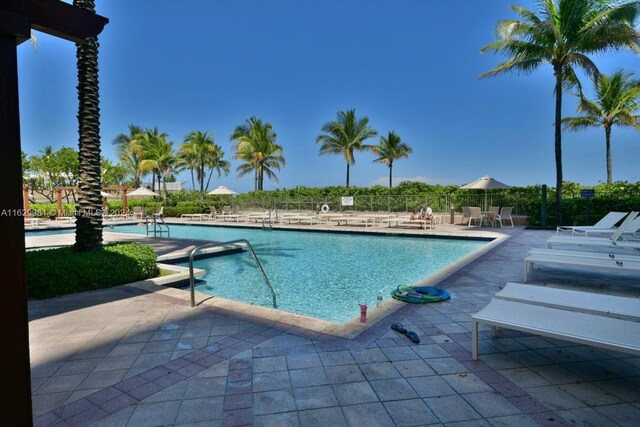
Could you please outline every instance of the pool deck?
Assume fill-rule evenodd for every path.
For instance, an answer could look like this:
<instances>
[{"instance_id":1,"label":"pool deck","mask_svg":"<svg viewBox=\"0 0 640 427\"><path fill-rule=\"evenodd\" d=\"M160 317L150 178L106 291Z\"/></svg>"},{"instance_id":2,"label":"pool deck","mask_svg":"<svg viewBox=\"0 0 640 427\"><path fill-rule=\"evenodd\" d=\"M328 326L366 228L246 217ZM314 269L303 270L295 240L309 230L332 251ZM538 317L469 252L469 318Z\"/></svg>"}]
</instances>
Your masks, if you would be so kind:
<instances>
[{"instance_id":1,"label":"pool deck","mask_svg":"<svg viewBox=\"0 0 640 427\"><path fill-rule=\"evenodd\" d=\"M506 234L511 237L439 282L454 294L450 301L422 306L404 304L353 339L341 338L277 320L255 317L253 312L206 304L190 309L187 292L174 289L124 286L29 303L33 401L35 425L105 426L204 425L292 425L380 426L393 425L519 426L538 425L638 425L640 414L640 357L507 330L494 337L484 327L480 344L480 361L470 360L470 315L480 310L507 281L522 281L523 260L529 247L542 247L552 232L518 229L478 229L449 225L432 231L452 235ZM530 282L638 297L638 277L626 274L607 274L537 267ZM154 247L160 254L183 249L199 242L155 238ZM421 337L418 346L389 328L398 321ZM56 236L28 237L28 246L71 243L74 235L68 235L65 241L38 243ZM370 227L366 231L388 232L384 227ZM105 240L120 238L105 232Z\"/></svg>"}]
</instances>

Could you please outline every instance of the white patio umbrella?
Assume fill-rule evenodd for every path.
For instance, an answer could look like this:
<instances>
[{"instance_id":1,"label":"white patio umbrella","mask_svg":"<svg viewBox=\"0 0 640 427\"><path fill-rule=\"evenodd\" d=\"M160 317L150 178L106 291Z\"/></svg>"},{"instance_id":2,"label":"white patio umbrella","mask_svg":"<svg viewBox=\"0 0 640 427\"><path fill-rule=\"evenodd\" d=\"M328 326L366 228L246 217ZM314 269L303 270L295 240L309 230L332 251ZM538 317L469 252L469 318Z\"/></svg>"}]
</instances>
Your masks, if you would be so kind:
<instances>
[{"instance_id":1,"label":"white patio umbrella","mask_svg":"<svg viewBox=\"0 0 640 427\"><path fill-rule=\"evenodd\" d=\"M484 176L472 182L461 187L463 189L485 189L485 205L484 210L487 211L488 207L487 198L488 190L492 189L506 189L511 188L510 186L494 179L494 178L488 176Z\"/></svg>"},{"instance_id":2,"label":"white patio umbrella","mask_svg":"<svg viewBox=\"0 0 640 427\"><path fill-rule=\"evenodd\" d=\"M129 197L137 197L135 196L142 197L147 197L158 196L160 195L146 188L142 187L141 187L137 189L127 193L128 198Z\"/></svg>"},{"instance_id":3,"label":"white patio umbrella","mask_svg":"<svg viewBox=\"0 0 640 427\"><path fill-rule=\"evenodd\" d=\"M106 192L102 191L101 192L101 196L104 198L118 198L118 196L111 193Z\"/></svg>"},{"instance_id":4,"label":"white patio umbrella","mask_svg":"<svg viewBox=\"0 0 640 427\"><path fill-rule=\"evenodd\" d=\"M215 189L210 192L206 193L209 195L235 195L240 194L230 189L225 186L221 185Z\"/></svg>"}]
</instances>

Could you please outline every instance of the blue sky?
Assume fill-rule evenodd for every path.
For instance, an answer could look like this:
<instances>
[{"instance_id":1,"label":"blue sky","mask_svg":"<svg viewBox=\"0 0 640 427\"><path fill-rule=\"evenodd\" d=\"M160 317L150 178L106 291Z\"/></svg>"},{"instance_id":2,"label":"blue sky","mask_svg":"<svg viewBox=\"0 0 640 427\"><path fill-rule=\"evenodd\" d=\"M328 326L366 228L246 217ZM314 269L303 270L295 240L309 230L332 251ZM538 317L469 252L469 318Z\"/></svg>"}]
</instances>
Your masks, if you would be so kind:
<instances>
[{"instance_id":1,"label":"blue sky","mask_svg":"<svg viewBox=\"0 0 640 427\"><path fill-rule=\"evenodd\" d=\"M382 0L193 0L182 2L167 0L97 0L97 11L111 20L100 37L101 132L103 155L115 159L111 141L131 123L166 131L177 146L191 130L213 131L216 142L222 146L228 158L233 156L229 136L235 127L253 114L273 124L287 161L278 184L265 180L265 189L305 186L345 185L345 159L319 155L315 140L323 123L334 119L337 111L351 108L370 118L371 125L382 135L393 129L414 149L409 159L396 162L393 176L436 184L463 184L486 174L512 185L555 184L553 141L553 77L550 65L529 76L508 75L479 81L478 76L504 59L492 54L480 55L480 48L493 40L496 21L514 16L507 5L533 6L531 0L451 1L406 0L393 2ZM39 46L37 51L26 42L18 49L23 150L32 155L46 145L77 147L75 45L36 32ZM603 129L563 134L565 179L590 185L606 179ZM639 180L640 134L632 130L615 128L612 136L614 180ZM359 153L351 170L351 185L387 184L388 168L373 162L371 153ZM594 58L601 71L609 74L620 68L638 73L639 57L629 52L614 52ZM234 160L232 174L212 182L212 186L223 184L242 192L252 190L252 177L237 178ZM574 115L576 102L567 95L563 115ZM187 172L178 178L189 182Z\"/></svg>"}]
</instances>

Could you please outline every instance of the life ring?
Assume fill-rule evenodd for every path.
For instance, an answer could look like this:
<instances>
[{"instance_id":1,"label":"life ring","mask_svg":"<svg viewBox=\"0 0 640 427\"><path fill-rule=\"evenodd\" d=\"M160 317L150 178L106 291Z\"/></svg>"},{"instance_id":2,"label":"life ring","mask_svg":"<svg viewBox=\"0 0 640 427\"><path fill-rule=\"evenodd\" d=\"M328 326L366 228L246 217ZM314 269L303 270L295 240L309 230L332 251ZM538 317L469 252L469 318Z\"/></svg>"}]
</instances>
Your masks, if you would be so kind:
<instances>
[{"instance_id":1,"label":"life ring","mask_svg":"<svg viewBox=\"0 0 640 427\"><path fill-rule=\"evenodd\" d=\"M321 211L324 213L328 213L330 209L328 205L326 204L324 204L323 206L322 204Z\"/></svg>"}]
</instances>

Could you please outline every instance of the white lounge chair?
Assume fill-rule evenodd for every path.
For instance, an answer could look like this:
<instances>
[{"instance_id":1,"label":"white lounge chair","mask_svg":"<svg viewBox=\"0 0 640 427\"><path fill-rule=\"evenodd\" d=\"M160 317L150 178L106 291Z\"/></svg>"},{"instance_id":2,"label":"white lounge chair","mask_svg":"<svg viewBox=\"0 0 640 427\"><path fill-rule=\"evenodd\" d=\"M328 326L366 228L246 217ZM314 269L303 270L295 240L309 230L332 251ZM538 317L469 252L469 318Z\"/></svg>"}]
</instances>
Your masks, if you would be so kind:
<instances>
[{"instance_id":1,"label":"white lounge chair","mask_svg":"<svg viewBox=\"0 0 640 427\"><path fill-rule=\"evenodd\" d=\"M607 230L615 230L614 226L628 214L628 212L619 212L611 211L592 226L557 226L557 235L562 231L570 231L574 234L584 233L586 235L588 231Z\"/></svg>"},{"instance_id":2,"label":"white lounge chair","mask_svg":"<svg viewBox=\"0 0 640 427\"><path fill-rule=\"evenodd\" d=\"M640 241L621 240L622 235L636 218L638 216L638 212L631 212L610 237L575 236L552 236L547 241L547 246L550 250L555 245L575 245L582 246L611 247L636 249L640 249Z\"/></svg>"},{"instance_id":3,"label":"white lounge chair","mask_svg":"<svg viewBox=\"0 0 640 427\"><path fill-rule=\"evenodd\" d=\"M508 282L504 288L493 297L505 300L517 301L557 308L564 308L585 313L604 315L610 317L627 320L640 321L640 298L634 297L624 297L605 294L563 289L546 286L524 284Z\"/></svg>"},{"instance_id":4,"label":"white lounge chair","mask_svg":"<svg viewBox=\"0 0 640 427\"><path fill-rule=\"evenodd\" d=\"M533 271L533 264L557 265L571 267L581 267L621 271L636 271L640 272L640 256L599 253L597 252L571 251L549 249L545 250L532 250L524 260L524 281L527 282L529 276Z\"/></svg>"},{"instance_id":5,"label":"white lounge chair","mask_svg":"<svg viewBox=\"0 0 640 427\"><path fill-rule=\"evenodd\" d=\"M137 207L133 207L133 209L131 213L132 218L135 219L143 219L144 215L144 211L143 207L139 206L135 206Z\"/></svg>"},{"instance_id":6,"label":"white lounge chair","mask_svg":"<svg viewBox=\"0 0 640 427\"><path fill-rule=\"evenodd\" d=\"M640 324L635 306L637 297L630 301L608 300L609 296L598 294L594 297L578 291L558 290L553 296L551 305L548 297L535 290L529 289L519 299L511 289L507 298L496 295L486 307L472 316L472 358L478 360L478 323L484 323L491 326L494 331L496 327L501 327L606 349L636 354L640 354ZM634 319L621 318L611 311L635 314Z\"/></svg>"},{"instance_id":7,"label":"white lounge chair","mask_svg":"<svg viewBox=\"0 0 640 427\"><path fill-rule=\"evenodd\" d=\"M631 237L640 231L640 216L635 218L632 222L627 225L621 236L622 240L623 239ZM617 228L612 228L608 229L602 229L584 230L584 234L581 236L604 237L601 235L612 235L616 232ZM600 235L602 236L593 236L594 235ZM574 234L578 234L575 231Z\"/></svg>"}]
</instances>

